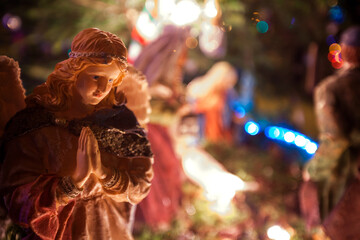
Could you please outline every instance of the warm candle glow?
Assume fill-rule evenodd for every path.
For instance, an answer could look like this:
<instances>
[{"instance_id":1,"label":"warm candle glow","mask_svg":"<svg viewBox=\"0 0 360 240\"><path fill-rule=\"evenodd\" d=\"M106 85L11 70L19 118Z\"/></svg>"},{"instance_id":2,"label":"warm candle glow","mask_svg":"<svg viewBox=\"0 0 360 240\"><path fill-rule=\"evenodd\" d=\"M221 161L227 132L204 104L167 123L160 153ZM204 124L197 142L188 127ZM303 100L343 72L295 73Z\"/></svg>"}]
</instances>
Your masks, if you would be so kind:
<instances>
[{"instance_id":1,"label":"warm candle glow","mask_svg":"<svg viewBox=\"0 0 360 240\"><path fill-rule=\"evenodd\" d=\"M212 210L220 214L226 214L230 208L230 204L237 191L245 190L247 184L237 176L226 171L223 166L218 163L211 155L200 149L195 147L187 147L182 153L182 161L185 174L193 181L204 189L204 194L207 200L212 201L211 210Z\"/></svg>"},{"instance_id":2,"label":"warm candle glow","mask_svg":"<svg viewBox=\"0 0 360 240\"><path fill-rule=\"evenodd\" d=\"M199 5L195 2L190 0L182 0L176 4L176 6L174 10L171 14L170 19L173 23L179 26L181 26L195 22L199 17L201 12Z\"/></svg>"},{"instance_id":3,"label":"warm candle glow","mask_svg":"<svg viewBox=\"0 0 360 240\"><path fill-rule=\"evenodd\" d=\"M267 234L270 239L275 240L290 240L290 234L283 228L277 225L274 225L267 230Z\"/></svg>"}]
</instances>

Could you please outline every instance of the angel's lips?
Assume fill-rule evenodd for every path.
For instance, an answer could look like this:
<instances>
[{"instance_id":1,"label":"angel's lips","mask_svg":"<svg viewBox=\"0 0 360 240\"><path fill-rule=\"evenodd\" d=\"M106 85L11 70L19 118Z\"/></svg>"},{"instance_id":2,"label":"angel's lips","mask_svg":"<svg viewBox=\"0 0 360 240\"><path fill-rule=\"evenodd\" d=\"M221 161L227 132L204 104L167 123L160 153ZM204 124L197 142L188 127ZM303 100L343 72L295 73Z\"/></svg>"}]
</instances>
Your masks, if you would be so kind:
<instances>
[{"instance_id":1,"label":"angel's lips","mask_svg":"<svg viewBox=\"0 0 360 240\"><path fill-rule=\"evenodd\" d=\"M102 97L103 95L103 93L93 93L93 97L94 96L98 98Z\"/></svg>"}]
</instances>

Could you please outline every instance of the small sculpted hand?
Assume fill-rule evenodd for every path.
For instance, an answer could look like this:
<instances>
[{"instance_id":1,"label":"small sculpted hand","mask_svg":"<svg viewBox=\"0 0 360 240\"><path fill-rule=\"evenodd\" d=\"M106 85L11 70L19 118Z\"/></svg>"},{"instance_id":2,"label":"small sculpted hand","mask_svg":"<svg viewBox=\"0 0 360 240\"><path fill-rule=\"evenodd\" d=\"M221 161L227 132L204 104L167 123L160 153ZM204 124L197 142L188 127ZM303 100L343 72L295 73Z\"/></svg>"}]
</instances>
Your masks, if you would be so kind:
<instances>
[{"instance_id":1,"label":"small sculpted hand","mask_svg":"<svg viewBox=\"0 0 360 240\"><path fill-rule=\"evenodd\" d=\"M77 158L77 166L72 177L76 185L81 188L87 180L92 173L95 174L98 179L104 179L111 174L111 170L102 165L100 152L97 140L93 133L89 127L84 127L81 132L78 143Z\"/></svg>"},{"instance_id":2,"label":"small sculpted hand","mask_svg":"<svg viewBox=\"0 0 360 240\"><path fill-rule=\"evenodd\" d=\"M90 140L89 135L91 131L88 127L84 127L81 132L80 135L78 142L77 159L76 169L75 170L72 176L71 176L77 186L81 188L88 178L90 176L92 167L91 162L91 158L89 153L90 147Z\"/></svg>"},{"instance_id":3,"label":"small sculpted hand","mask_svg":"<svg viewBox=\"0 0 360 240\"><path fill-rule=\"evenodd\" d=\"M107 176L110 171L111 170L102 165L100 152L97 140L93 133L89 128L87 132L87 137L89 142L88 149L88 153L90 157L91 165L91 172L95 174L99 179L103 179Z\"/></svg>"}]
</instances>

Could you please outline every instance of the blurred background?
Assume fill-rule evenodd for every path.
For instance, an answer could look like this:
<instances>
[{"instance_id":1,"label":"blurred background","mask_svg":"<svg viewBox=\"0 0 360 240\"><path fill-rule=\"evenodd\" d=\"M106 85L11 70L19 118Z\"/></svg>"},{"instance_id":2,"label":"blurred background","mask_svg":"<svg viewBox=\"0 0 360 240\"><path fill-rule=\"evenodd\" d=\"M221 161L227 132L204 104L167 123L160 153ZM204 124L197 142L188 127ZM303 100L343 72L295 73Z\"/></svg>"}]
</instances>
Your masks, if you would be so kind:
<instances>
[{"instance_id":1,"label":"blurred background","mask_svg":"<svg viewBox=\"0 0 360 240\"><path fill-rule=\"evenodd\" d=\"M332 48L338 43L341 32L349 26L360 23L360 0L242 0L99 0L2 0L0 11L1 22L0 31L0 54L9 56L18 61L21 69L21 79L28 95L35 86L44 82L57 63L67 58L73 36L84 28L95 27L117 34L125 43L129 52L128 61L133 62L144 47L158 37L164 25L190 26L190 35L186 41L188 51L183 72L183 84L187 85L195 78L205 74L216 62L226 61L235 68L238 76L234 89L238 97L231 107L238 125L234 143L230 145L207 143L204 148L231 172L244 180L253 181L261 186L259 190L237 193L232 202L233 208L230 214L224 216L207 209L207 200L200 193L200 187L184 183L182 208L171 228L166 230L136 229L135 239L291 239L318 239L316 233L306 232L300 212L297 196L301 179L301 169L317 150L318 134L313 108L313 89L322 79L342 67L342 61L332 55ZM279 231L274 236L270 231Z\"/></svg>"}]
</instances>

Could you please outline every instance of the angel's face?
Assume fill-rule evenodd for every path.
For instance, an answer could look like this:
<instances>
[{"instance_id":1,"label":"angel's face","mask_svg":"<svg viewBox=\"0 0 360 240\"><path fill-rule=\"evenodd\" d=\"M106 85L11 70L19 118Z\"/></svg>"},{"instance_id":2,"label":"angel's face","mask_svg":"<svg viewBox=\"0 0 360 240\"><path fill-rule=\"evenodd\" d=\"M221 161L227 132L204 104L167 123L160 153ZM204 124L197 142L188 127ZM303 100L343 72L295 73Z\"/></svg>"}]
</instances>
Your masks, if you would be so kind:
<instances>
[{"instance_id":1,"label":"angel's face","mask_svg":"<svg viewBox=\"0 0 360 240\"><path fill-rule=\"evenodd\" d=\"M112 62L111 64L105 65L107 64L92 65L88 67L79 73L78 77L75 83L75 88L81 97L84 104L89 105L96 105L106 97L110 91L112 87L114 79L117 79L121 71L116 63Z\"/></svg>"}]
</instances>

